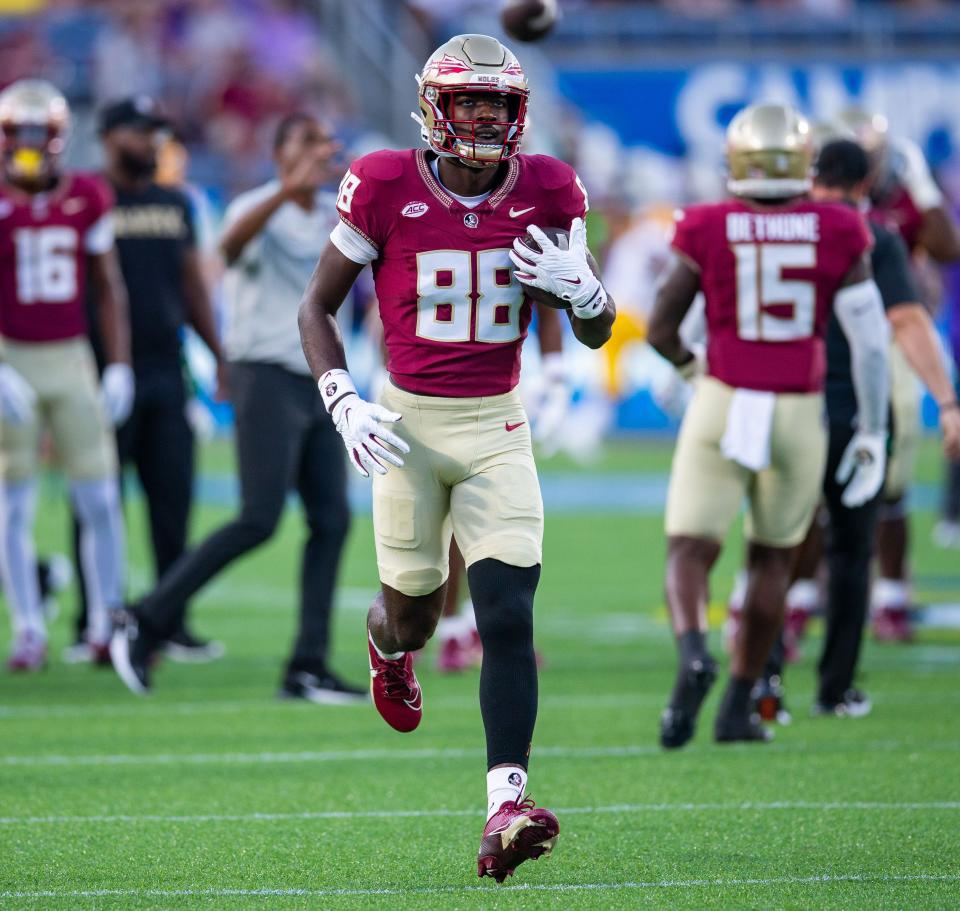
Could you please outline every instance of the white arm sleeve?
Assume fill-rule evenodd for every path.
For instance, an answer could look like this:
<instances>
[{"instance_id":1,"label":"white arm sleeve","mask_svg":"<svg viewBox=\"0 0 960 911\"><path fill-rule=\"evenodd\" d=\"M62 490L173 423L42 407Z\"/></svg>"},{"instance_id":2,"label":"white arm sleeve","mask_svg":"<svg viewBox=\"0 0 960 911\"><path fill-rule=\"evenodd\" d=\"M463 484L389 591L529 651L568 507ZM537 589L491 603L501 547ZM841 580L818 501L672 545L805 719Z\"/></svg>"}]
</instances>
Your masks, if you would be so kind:
<instances>
[{"instance_id":1,"label":"white arm sleeve","mask_svg":"<svg viewBox=\"0 0 960 911\"><path fill-rule=\"evenodd\" d=\"M858 429L866 432L883 433L887 428L890 390L888 361L889 329L879 290L874 281L870 279L841 289L834 298L834 310L850 346L852 375L858 406Z\"/></svg>"},{"instance_id":2,"label":"white arm sleeve","mask_svg":"<svg viewBox=\"0 0 960 911\"><path fill-rule=\"evenodd\" d=\"M84 238L84 249L87 254L94 255L100 255L109 251L114 243L114 224L112 212L107 211L94 224L89 227Z\"/></svg>"},{"instance_id":3,"label":"white arm sleeve","mask_svg":"<svg viewBox=\"0 0 960 911\"><path fill-rule=\"evenodd\" d=\"M379 252L372 244L340 220L331 233L330 240L334 245L344 256L352 261L362 265L367 265L378 258Z\"/></svg>"}]
</instances>

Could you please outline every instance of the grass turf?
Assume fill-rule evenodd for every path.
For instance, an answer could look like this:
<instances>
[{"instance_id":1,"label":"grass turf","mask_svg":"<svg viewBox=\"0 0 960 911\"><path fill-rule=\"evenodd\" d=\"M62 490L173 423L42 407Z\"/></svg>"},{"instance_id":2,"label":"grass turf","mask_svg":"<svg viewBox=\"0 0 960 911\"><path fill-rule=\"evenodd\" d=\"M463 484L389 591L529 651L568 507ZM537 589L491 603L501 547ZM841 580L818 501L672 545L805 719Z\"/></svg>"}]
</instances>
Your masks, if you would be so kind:
<instances>
[{"instance_id":1,"label":"grass turf","mask_svg":"<svg viewBox=\"0 0 960 911\"><path fill-rule=\"evenodd\" d=\"M413 736L392 733L370 707L328 708L279 702L272 697L294 625L295 583L303 531L297 511L290 509L276 539L213 583L196 601L195 626L227 642L228 657L211 666L158 668L156 695L138 702L109 672L61 664L57 656L69 633L66 615L54 625L54 660L45 674L0 679L0 906L15 908L356 908L523 908L553 901L563 908L709 907L940 908L960 904L960 641L956 633L924 631L914 647L866 646L862 678L877 707L863 720L810 719L815 639L787 679L795 721L770 746L714 746L709 734L720 685L708 701L695 742L681 752L665 755L656 746L657 718L673 678L674 654L660 597L663 547L659 516L548 515L543 578L537 606L538 645L547 657L530 781L532 796L559 811L563 835L553 858L524 865L506 887L476 880L474 859L483 820L484 768L476 673L440 678L428 653L418 667L425 693L425 722ZM357 517L346 553L335 633L334 665L352 680L365 679L364 608L376 584L369 519ZM931 514L921 513L915 523L915 572L936 581L938 599L960 596L957 555L928 546ZM592 471L666 471L669 450L660 442L614 446ZM37 527L42 552L65 548L66 521L56 481L47 480ZM149 577L142 510L131 504L130 546L134 585ZM739 543L731 541L716 573L716 594L725 596L738 561ZM195 514L195 537L223 521L228 511L203 505ZM231 461L222 445L204 451L205 470L220 471ZM931 481L937 474L936 452L925 448L920 474ZM544 470L571 470L557 460Z\"/></svg>"}]
</instances>

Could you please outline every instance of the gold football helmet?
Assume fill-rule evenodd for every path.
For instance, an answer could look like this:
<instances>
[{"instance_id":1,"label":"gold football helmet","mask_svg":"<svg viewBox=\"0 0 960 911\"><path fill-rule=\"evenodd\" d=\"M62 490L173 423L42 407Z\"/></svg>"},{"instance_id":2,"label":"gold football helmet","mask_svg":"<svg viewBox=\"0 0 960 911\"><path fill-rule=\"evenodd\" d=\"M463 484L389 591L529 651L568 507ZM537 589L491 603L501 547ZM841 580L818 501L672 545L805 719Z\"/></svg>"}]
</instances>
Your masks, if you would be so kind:
<instances>
[{"instance_id":1,"label":"gold football helmet","mask_svg":"<svg viewBox=\"0 0 960 911\"><path fill-rule=\"evenodd\" d=\"M729 174L727 184L729 192L735 196L764 199L780 199L804 194L810 190L813 149L810 126L805 118L789 105L767 103L752 105L742 110L734 117L727 130L726 156Z\"/></svg>"},{"instance_id":2,"label":"gold football helmet","mask_svg":"<svg viewBox=\"0 0 960 911\"><path fill-rule=\"evenodd\" d=\"M484 35L468 34L453 37L433 53L418 77L420 114L411 115L421 126L422 139L439 155L453 157L472 167L491 167L518 154L525 125L529 87L525 76L515 55L494 38ZM475 120L456 120L452 118L454 94L482 92L506 96L508 103L508 121L503 140L494 142L476 133L485 123Z\"/></svg>"},{"instance_id":3,"label":"gold football helmet","mask_svg":"<svg viewBox=\"0 0 960 911\"><path fill-rule=\"evenodd\" d=\"M28 182L36 182L54 173L56 159L64 150L70 123L70 111L65 97L49 82L36 79L22 79L10 85L0 95L0 129L4 161L7 173L13 179Z\"/></svg>"},{"instance_id":4,"label":"gold football helmet","mask_svg":"<svg viewBox=\"0 0 960 911\"><path fill-rule=\"evenodd\" d=\"M861 108L851 107L841 112L835 122L837 130L850 134L857 143L861 145L871 158L881 155L886 145L888 137L888 122L886 117L878 113L871 113Z\"/></svg>"}]
</instances>

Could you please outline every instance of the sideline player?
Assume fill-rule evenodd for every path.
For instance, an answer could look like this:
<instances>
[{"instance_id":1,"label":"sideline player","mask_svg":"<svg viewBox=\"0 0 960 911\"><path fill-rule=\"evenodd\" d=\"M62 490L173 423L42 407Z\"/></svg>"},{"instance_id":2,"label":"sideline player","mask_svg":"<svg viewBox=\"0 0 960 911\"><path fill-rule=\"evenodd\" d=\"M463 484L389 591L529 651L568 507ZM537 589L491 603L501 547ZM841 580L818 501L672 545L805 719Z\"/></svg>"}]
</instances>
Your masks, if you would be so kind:
<instances>
[{"instance_id":1,"label":"sideline player","mask_svg":"<svg viewBox=\"0 0 960 911\"><path fill-rule=\"evenodd\" d=\"M960 262L960 229L952 216L920 147L907 138L889 136L887 119L881 115L853 109L841 114L841 126L852 131L873 158L869 218L900 234L916 262L928 257L936 264ZM882 641L909 641L913 638L912 593L909 577L909 516L908 491L914 475L920 439L919 390L916 377L900 345L892 345L890 354L893 419L893 445L880 511L877 539L878 570L871 597L871 623L874 637Z\"/></svg>"},{"instance_id":2,"label":"sideline player","mask_svg":"<svg viewBox=\"0 0 960 911\"><path fill-rule=\"evenodd\" d=\"M220 246L228 264L226 297L229 315L225 346L230 360L230 384L234 405L241 498L239 514L174 562L140 604L120 613L111 646L115 667L124 683L138 695L150 689L149 657L181 625L189 599L228 566L271 538L279 524L291 487L299 494L309 532L303 553L298 633L284 671L278 696L326 704L366 701L367 692L343 682L328 666L328 648L334 586L350 518L342 444L324 407L301 347L296 318L301 296L332 225L337 222L336 195L325 187L336 172L333 158L339 147L322 124L306 113L293 113L278 124L273 141L277 178L238 196L227 209Z\"/></svg>"},{"instance_id":3,"label":"sideline player","mask_svg":"<svg viewBox=\"0 0 960 911\"><path fill-rule=\"evenodd\" d=\"M106 655L110 610L121 604L124 555L123 521L119 502L116 449L110 423L119 424L128 416L134 396L126 296L114 249L111 191L100 178L61 171L60 158L69 130L70 116L66 98L48 82L22 79L0 93L0 127L3 139L3 183L0 188L0 333L3 343L0 367L0 396L3 480L0 526L0 561L16 634L10 669L33 670L45 665L46 640L32 539L38 453L42 431L50 429L59 461L70 480L70 496L81 527L81 549L87 578L93 581L87 639L98 655ZM85 294L90 281L97 295L106 366L99 386L93 354L86 337Z\"/></svg>"},{"instance_id":4,"label":"sideline player","mask_svg":"<svg viewBox=\"0 0 960 911\"><path fill-rule=\"evenodd\" d=\"M708 577L731 523L747 497L748 581L741 628L731 664L731 678L715 722L716 741L764 741L770 736L751 712L750 695L781 625L793 551L807 532L819 494L826 456L826 435L822 424L825 334L831 311L835 313L851 345L859 424L840 460L837 477L851 506L873 498L882 484L885 459L887 410L886 322L869 263L870 238L861 215L844 207L804 201L810 187L812 149L808 123L787 105L765 104L748 107L735 117L727 132L730 202L691 207L679 215L673 244L679 258L659 293L649 330L650 344L688 376L696 373L699 361L680 339L679 328L698 291L705 292L707 332L706 364L682 423L673 462L666 509L667 546L666 596L679 648L679 668L673 693L661 719L661 744L669 749L682 746L693 736L697 714L716 675L716 663L706 649Z\"/></svg>"},{"instance_id":5,"label":"sideline player","mask_svg":"<svg viewBox=\"0 0 960 911\"><path fill-rule=\"evenodd\" d=\"M560 829L555 815L523 798L537 705L537 677L532 634L533 600L540 573L543 515L528 421L517 392L520 349L532 311L524 283L564 299L576 338L593 349L608 340L615 310L589 264L583 225L586 196L572 168L550 157L518 154L526 120L528 85L518 60L494 38L465 34L449 40L428 59L418 83L425 150L381 151L355 161L340 186L340 218L300 307L304 350L356 470L374 477L374 528L382 591L370 609L368 621L372 692L377 710L394 729L410 732L420 724L423 701L410 656L432 636L442 609L451 529L462 550L484 652L479 695L487 742L488 817L478 856L478 873L503 881L521 862L550 852ZM348 372L334 314L366 263L373 265L391 376L378 405L360 399ZM535 225L571 229L567 246L554 245ZM532 253L518 239L528 228L544 252Z\"/></svg>"}]
</instances>

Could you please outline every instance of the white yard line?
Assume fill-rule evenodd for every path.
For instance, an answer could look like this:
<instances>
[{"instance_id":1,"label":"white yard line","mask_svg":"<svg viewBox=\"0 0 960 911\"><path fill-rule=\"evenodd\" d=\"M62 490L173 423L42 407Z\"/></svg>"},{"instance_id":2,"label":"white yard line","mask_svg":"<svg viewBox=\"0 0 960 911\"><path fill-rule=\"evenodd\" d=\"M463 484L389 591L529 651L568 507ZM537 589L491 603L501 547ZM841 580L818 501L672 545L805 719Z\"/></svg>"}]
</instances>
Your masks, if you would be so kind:
<instances>
[{"instance_id":1,"label":"white yard line","mask_svg":"<svg viewBox=\"0 0 960 911\"><path fill-rule=\"evenodd\" d=\"M853 874L748 878L632 881L605 883L529 884L503 886L483 885L404 889L400 888L272 888L250 889L237 888L129 889L0 891L1 899L136 897L314 897L447 895L485 893L491 896L517 892L543 892L614 891L656 889L728 888L749 886L806 885L824 885L850 883L950 883L960 881L960 875L948 874Z\"/></svg>"},{"instance_id":2,"label":"white yard line","mask_svg":"<svg viewBox=\"0 0 960 911\"><path fill-rule=\"evenodd\" d=\"M0 766L37 768L42 767L177 765L210 765L315 763L475 758L484 754L481 748L427 748L417 749L370 749L242 753L191 753L64 755L52 754L0 756ZM920 754L935 751L955 752L960 750L960 741L927 742L921 745L911 741L886 740L835 746L818 743L794 741L760 747L752 744L732 744L722 748L728 753L740 751L777 753L785 751L870 753L903 751ZM563 746L543 746L536 749L536 758L602 758L659 755L664 751L654 744L603 746L599 747ZM701 748L693 747L686 752L701 752Z\"/></svg>"},{"instance_id":3,"label":"white yard line","mask_svg":"<svg viewBox=\"0 0 960 911\"><path fill-rule=\"evenodd\" d=\"M482 817L482 810L437 808L417 810L344 810L284 813L210 814L165 815L160 814L118 815L0 817L0 826L26 826L47 825L151 823L184 824L233 822L245 823L326 820L397 819L415 818ZM857 801L819 802L801 801L760 802L654 803L557 808L556 812L561 816L687 812L848 811L960 811L960 801L890 802Z\"/></svg>"}]
</instances>

